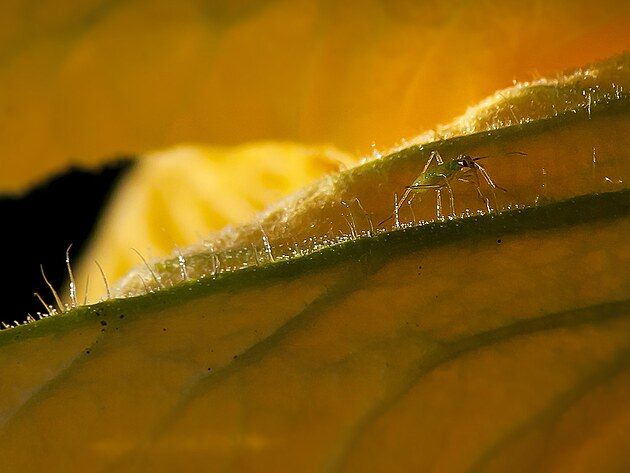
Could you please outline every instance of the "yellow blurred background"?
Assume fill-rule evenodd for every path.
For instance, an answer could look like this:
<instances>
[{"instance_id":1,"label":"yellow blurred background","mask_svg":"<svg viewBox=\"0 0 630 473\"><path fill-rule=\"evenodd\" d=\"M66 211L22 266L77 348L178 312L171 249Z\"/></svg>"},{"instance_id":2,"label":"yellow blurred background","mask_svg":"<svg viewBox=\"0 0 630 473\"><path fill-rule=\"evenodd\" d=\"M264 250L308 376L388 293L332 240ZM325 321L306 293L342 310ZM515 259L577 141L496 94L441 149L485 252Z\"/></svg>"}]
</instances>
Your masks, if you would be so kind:
<instances>
[{"instance_id":1,"label":"yellow blurred background","mask_svg":"<svg viewBox=\"0 0 630 473\"><path fill-rule=\"evenodd\" d=\"M358 156L390 147L440 123L447 122L496 89L610 56L627 49L630 42L630 3L618 0L586 1L414 1L410 0L329 2L313 0L260 1L142 0L31 1L7 0L0 4L0 117L1 191L17 191L71 164L96 164L120 154L141 153L182 143L200 143L225 146L260 140L275 140L334 146Z\"/></svg>"}]
</instances>

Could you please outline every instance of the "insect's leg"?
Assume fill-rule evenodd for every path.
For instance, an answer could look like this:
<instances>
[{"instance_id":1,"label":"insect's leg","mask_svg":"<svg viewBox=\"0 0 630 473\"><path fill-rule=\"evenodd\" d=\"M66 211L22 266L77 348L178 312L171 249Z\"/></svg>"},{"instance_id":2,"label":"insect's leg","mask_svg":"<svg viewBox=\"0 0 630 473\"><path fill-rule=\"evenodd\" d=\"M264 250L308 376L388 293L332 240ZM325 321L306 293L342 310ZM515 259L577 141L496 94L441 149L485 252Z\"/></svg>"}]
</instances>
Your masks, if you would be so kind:
<instances>
[{"instance_id":1,"label":"insect's leg","mask_svg":"<svg viewBox=\"0 0 630 473\"><path fill-rule=\"evenodd\" d=\"M478 196L486 205L487 211L491 212L492 208L491 208L489 199L485 196L481 190L480 183L476 169L477 165L471 169L463 176L468 178L471 174L474 178L472 181L467 179L459 178L462 182L467 182L473 184L477 190ZM496 204L496 195L494 192L494 187L492 190L495 202Z\"/></svg>"},{"instance_id":2,"label":"insect's leg","mask_svg":"<svg viewBox=\"0 0 630 473\"><path fill-rule=\"evenodd\" d=\"M434 160L435 160L438 165L442 165L444 162L440 154L436 151L432 151L428 160L424 167L422 172L421 175L425 174L428 169Z\"/></svg>"},{"instance_id":3,"label":"insect's leg","mask_svg":"<svg viewBox=\"0 0 630 473\"><path fill-rule=\"evenodd\" d=\"M452 215L455 215L455 211L454 200L453 192L449 182L450 176L443 174L438 174L438 176L442 178L444 182L443 184L425 185L424 187L428 188L432 187L436 188L437 194L440 199L439 205L441 208L441 188L447 187L449 194L449 199Z\"/></svg>"},{"instance_id":4,"label":"insect's leg","mask_svg":"<svg viewBox=\"0 0 630 473\"><path fill-rule=\"evenodd\" d=\"M487 171L483 166L476 163L476 166L486 181L491 187L493 189L493 194L495 202L495 205L497 205L497 201L496 194L494 191L496 189L498 189L504 192L508 192L507 189L506 189L495 184L494 182Z\"/></svg>"},{"instance_id":5,"label":"insect's leg","mask_svg":"<svg viewBox=\"0 0 630 473\"><path fill-rule=\"evenodd\" d=\"M478 186L477 188L480 196L484 201L485 202L488 213L492 212L492 208L490 204L490 199L483 195L480 190ZM492 191L494 200L495 200L495 206L497 206L497 201L496 194L493 189Z\"/></svg>"},{"instance_id":6,"label":"insect's leg","mask_svg":"<svg viewBox=\"0 0 630 473\"><path fill-rule=\"evenodd\" d=\"M393 213L387 218L379 223L378 226L380 226L397 215L400 209L405 202L411 191L415 192L414 193L409 201L410 204L418 191L426 189L437 189L443 186L427 185L415 185L407 186L402 198L398 202ZM430 155L422 171L421 176L425 174L434 161L439 165L443 164L444 162L438 151L431 151Z\"/></svg>"},{"instance_id":7,"label":"insect's leg","mask_svg":"<svg viewBox=\"0 0 630 473\"><path fill-rule=\"evenodd\" d=\"M410 209L413 201L416 196L418 195L413 186L407 186L404 194L402 199L400 200L396 209L396 217L398 220L398 213L403 204L407 201L410 206ZM407 200L407 196L412 192L411 196L408 201ZM414 220L415 222L415 218L414 216ZM413 213L413 208L412 211Z\"/></svg>"},{"instance_id":8,"label":"insect's leg","mask_svg":"<svg viewBox=\"0 0 630 473\"><path fill-rule=\"evenodd\" d=\"M440 189L444 187L444 185L442 184L419 184L417 185L407 186L407 188L413 190L418 191L422 190L435 189Z\"/></svg>"},{"instance_id":9,"label":"insect's leg","mask_svg":"<svg viewBox=\"0 0 630 473\"><path fill-rule=\"evenodd\" d=\"M445 184L448 190L449 194L450 205L451 211L451 213L454 217L456 214L454 200L453 193L452 189L448 181L449 180L445 180Z\"/></svg>"},{"instance_id":10,"label":"insect's leg","mask_svg":"<svg viewBox=\"0 0 630 473\"><path fill-rule=\"evenodd\" d=\"M432 151L432 153L431 153L435 158L439 166L440 165L445 164L439 152L437 151Z\"/></svg>"},{"instance_id":11,"label":"insect's leg","mask_svg":"<svg viewBox=\"0 0 630 473\"><path fill-rule=\"evenodd\" d=\"M441 194L437 191L440 191L444 186L445 188L445 184L416 184L418 185L407 186L407 189L414 191L417 193L423 190L435 189L439 196Z\"/></svg>"},{"instance_id":12,"label":"insect's leg","mask_svg":"<svg viewBox=\"0 0 630 473\"><path fill-rule=\"evenodd\" d=\"M499 186L494 183L487 171L483 166L477 163L475 163L475 167L478 168L484 178L489 185L494 189L498 189L503 191L504 192L509 192L504 188Z\"/></svg>"},{"instance_id":13,"label":"insect's leg","mask_svg":"<svg viewBox=\"0 0 630 473\"><path fill-rule=\"evenodd\" d=\"M418 196L418 193L417 192L413 192L407 202L409 205L412 213L413 215L413 211L412 204L413 200ZM407 189L411 192L413 191L413 188L408 187ZM405 203L405 200L404 200L402 201L401 202L401 206L404 201ZM414 224L415 222L415 214L413 218L414 220Z\"/></svg>"},{"instance_id":14,"label":"insect's leg","mask_svg":"<svg viewBox=\"0 0 630 473\"><path fill-rule=\"evenodd\" d=\"M397 216L401 207L407 198L410 193L411 191L412 193L413 187L411 186L407 186L402 198L399 200L395 206L394 212L389 216L378 224L377 226L379 227L384 224L384 223ZM412 195L412 200L415 195L416 194Z\"/></svg>"},{"instance_id":15,"label":"insect's leg","mask_svg":"<svg viewBox=\"0 0 630 473\"><path fill-rule=\"evenodd\" d=\"M406 200L409 195L414 189L412 186L407 186L405 192L402 197L399 201L396 210L398 212ZM415 196L415 192L411 197L410 202L411 202Z\"/></svg>"},{"instance_id":16,"label":"insect's leg","mask_svg":"<svg viewBox=\"0 0 630 473\"><path fill-rule=\"evenodd\" d=\"M474 186L477 191L478 196L486 205L487 210L490 211L491 209L489 202L489 201L483 193L480 188L478 178L475 180L471 180L463 178L458 178L459 181L471 184ZM496 194L495 197L495 203L496 201ZM494 190L493 193L494 195Z\"/></svg>"}]
</instances>

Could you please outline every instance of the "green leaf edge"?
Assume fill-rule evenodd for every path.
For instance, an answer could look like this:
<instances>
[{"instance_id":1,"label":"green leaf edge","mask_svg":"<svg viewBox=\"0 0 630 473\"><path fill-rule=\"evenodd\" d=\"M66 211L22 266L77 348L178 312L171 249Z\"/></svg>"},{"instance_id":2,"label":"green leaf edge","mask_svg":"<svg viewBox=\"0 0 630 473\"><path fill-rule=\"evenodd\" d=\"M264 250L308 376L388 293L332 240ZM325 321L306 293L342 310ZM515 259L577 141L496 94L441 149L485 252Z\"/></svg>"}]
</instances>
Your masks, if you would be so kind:
<instances>
[{"instance_id":1,"label":"green leaf edge","mask_svg":"<svg viewBox=\"0 0 630 473\"><path fill-rule=\"evenodd\" d=\"M313 253L222 273L216 276L181 282L174 286L154 292L117 299L112 299L72 309L66 312L0 331L0 347L22 339L60 334L65 327L78 326L92 322L95 315L102 319L124 313L140 313L158 310L224 290L236 290L255 285L274 283L306 271L311 271L368 255L373 258L427 248L494 233L505 235L521 231L538 230L589 222L595 220L627 216L630 205L630 189L614 192L579 196L567 200L491 214L431 222L419 226L386 232L333 245ZM518 124L406 147L394 151L381 159L373 160L339 174L336 179L354 180L363 175L376 173L386 179L388 169L402 161L419 160L435 150L447 154L452 150L553 130L585 119L590 120L602 115L627 114L630 110L630 94L624 93L609 94L605 93L593 102L574 103L574 107L546 117L524 121ZM572 91L571 87L564 86L557 89L552 85L533 86L530 92L534 97L542 93Z\"/></svg>"},{"instance_id":2,"label":"green leaf edge","mask_svg":"<svg viewBox=\"0 0 630 473\"><path fill-rule=\"evenodd\" d=\"M523 91L523 95L531 96L532 101L538 98L541 89L547 94L555 91L556 94L570 92L573 108L559 112L553 115L535 119L529 119L517 125L504 126L466 135L458 136L421 144L410 144L401 149L393 150L390 154L331 176L337 190L341 191L348 186L352 186L363 179L376 179L386 183L394 169L402 165L424 163L432 151L437 151L446 156L456 155L467 149L471 149L479 145L507 142L513 139L520 139L529 137L570 126L583 121L589 122L598 118L613 118L622 117L630 112L630 94L616 92L612 94L601 92L600 98L592 102L575 102L575 90L565 86L555 90L554 86L544 85ZM178 257L168 257L159 261L150 263L156 274L180 273L181 269ZM203 252L186 256L186 264L190 267L212 267L211 254ZM318 188L327 185L326 178L305 187L305 194L317 194ZM243 269L248 265L238 266L240 256L236 253L231 255L235 262L232 271ZM237 229L237 232L242 231L246 235L253 228ZM138 294L134 290L130 290L130 294Z\"/></svg>"},{"instance_id":3,"label":"green leaf edge","mask_svg":"<svg viewBox=\"0 0 630 473\"><path fill-rule=\"evenodd\" d=\"M570 199L499 213L443 220L381 233L368 237L362 237L325 248L314 253L285 260L280 260L200 279L187 281L155 292L126 298L106 300L95 304L80 307L33 322L0 331L0 348L24 339L61 334L65 328L79 327L111 318L117 318L121 315L135 317L203 297L217 292L241 290L249 287L274 284L304 273L321 270L336 264L359 261L365 264L371 264L396 255L470 239L479 239L493 235L497 237L518 233L566 227L597 221L628 217L630 213L630 188L619 191L578 196Z\"/></svg>"}]
</instances>

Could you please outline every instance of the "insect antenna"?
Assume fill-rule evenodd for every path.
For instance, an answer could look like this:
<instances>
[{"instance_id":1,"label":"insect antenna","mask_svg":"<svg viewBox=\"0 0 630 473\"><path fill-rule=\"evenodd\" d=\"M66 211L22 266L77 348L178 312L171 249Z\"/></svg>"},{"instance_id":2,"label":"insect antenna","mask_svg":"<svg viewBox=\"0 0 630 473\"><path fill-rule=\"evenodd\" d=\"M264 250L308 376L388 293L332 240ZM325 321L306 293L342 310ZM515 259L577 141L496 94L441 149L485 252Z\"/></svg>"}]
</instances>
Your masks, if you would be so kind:
<instances>
[{"instance_id":1,"label":"insect antenna","mask_svg":"<svg viewBox=\"0 0 630 473\"><path fill-rule=\"evenodd\" d=\"M483 156L471 158L472 161L475 162L479 160L480 160L493 157L497 157L497 155L485 155ZM516 151L512 152L510 152L503 154L504 156L513 155L527 156L527 153Z\"/></svg>"}]
</instances>

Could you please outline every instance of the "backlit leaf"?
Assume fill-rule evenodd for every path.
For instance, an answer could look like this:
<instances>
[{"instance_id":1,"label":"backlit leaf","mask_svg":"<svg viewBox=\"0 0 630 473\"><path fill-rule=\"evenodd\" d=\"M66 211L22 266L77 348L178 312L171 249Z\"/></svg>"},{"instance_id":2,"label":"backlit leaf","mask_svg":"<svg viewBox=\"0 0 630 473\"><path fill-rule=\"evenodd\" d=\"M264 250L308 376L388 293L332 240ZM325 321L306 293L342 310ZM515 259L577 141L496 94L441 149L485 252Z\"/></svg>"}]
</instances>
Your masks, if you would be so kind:
<instances>
[{"instance_id":1,"label":"backlit leaf","mask_svg":"<svg viewBox=\"0 0 630 473\"><path fill-rule=\"evenodd\" d=\"M0 456L7 471L362 471L623 471L629 468L630 408L626 394L630 388L630 249L626 243L630 229L629 158L628 55L510 93L497 106L497 117L510 108L519 122L502 128L500 120L486 120L480 133L413 145L315 184L269 208L256 222L215 235L203 245L185 250L171 260L150 263L155 278L142 266L119 284L116 290L138 294L159 285L175 287L80 308L0 332ZM379 233L377 223L393 212L393 196L419 175L432 150L451 160L460 153L494 156L483 163L494 180L509 191L494 197L486 185L481 188L498 211L478 213L486 205L469 183L452 184L457 218L436 218L435 192L427 190ZM523 110L536 102L542 104L529 114Z\"/></svg>"}]
</instances>

